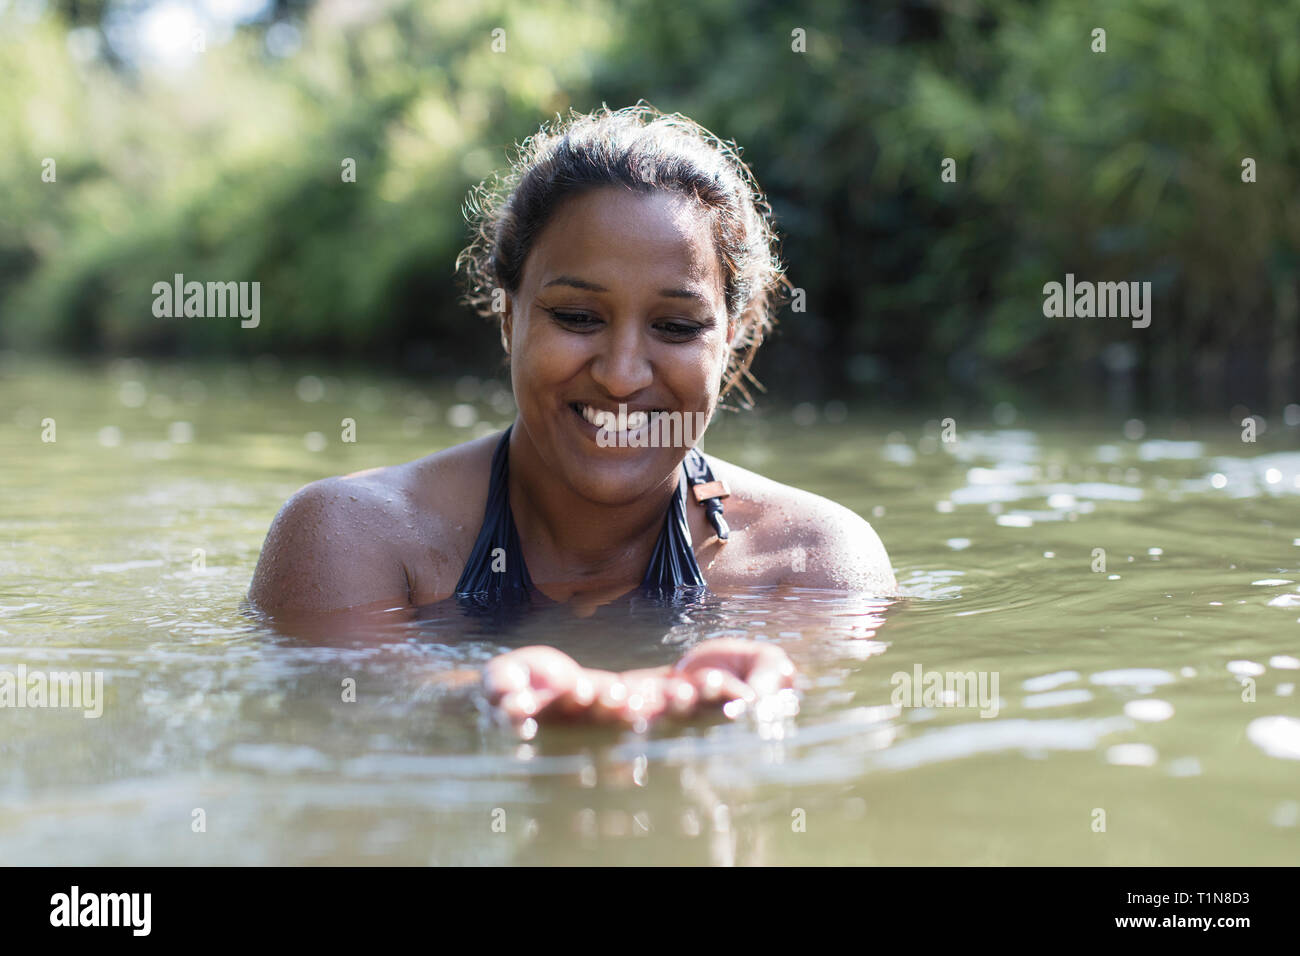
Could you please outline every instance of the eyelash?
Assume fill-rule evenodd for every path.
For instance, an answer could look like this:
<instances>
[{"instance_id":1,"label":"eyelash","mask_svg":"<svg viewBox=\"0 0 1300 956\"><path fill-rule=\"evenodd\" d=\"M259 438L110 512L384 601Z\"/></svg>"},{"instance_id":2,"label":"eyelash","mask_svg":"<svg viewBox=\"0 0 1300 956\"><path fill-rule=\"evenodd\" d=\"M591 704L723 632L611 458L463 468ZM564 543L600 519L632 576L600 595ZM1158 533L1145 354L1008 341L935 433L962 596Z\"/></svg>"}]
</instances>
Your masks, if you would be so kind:
<instances>
[{"instance_id":1,"label":"eyelash","mask_svg":"<svg viewBox=\"0 0 1300 956\"><path fill-rule=\"evenodd\" d=\"M704 331L704 326L690 325L683 323L667 323L671 327L667 333L678 341L689 341L699 336ZM584 320L592 324L600 321L583 313L569 312L551 309L543 309L548 313L558 322L564 325L580 325ZM590 328L590 324L585 327Z\"/></svg>"}]
</instances>

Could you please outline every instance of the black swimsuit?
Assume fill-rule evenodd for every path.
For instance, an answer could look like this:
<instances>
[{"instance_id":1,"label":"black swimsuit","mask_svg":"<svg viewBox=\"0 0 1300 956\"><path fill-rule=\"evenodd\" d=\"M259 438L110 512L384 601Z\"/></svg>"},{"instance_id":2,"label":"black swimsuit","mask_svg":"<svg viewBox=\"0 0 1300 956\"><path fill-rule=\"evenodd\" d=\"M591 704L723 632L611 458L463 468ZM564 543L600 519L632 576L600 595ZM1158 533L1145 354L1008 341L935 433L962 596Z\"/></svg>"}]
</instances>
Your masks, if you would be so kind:
<instances>
[{"instance_id":1,"label":"black swimsuit","mask_svg":"<svg viewBox=\"0 0 1300 956\"><path fill-rule=\"evenodd\" d=\"M508 447L512 426L504 432L494 453L484 521L472 551L454 592L459 603L468 609L550 600L538 592L528 574L508 499ZM716 481L703 454L692 447L682 461L684 474L674 495L639 590L648 596L674 598L683 590L696 595L707 587L695 558L685 510L688 484L696 498L704 507L720 538L725 540L729 533L723 514L722 500L728 493L724 483Z\"/></svg>"}]
</instances>

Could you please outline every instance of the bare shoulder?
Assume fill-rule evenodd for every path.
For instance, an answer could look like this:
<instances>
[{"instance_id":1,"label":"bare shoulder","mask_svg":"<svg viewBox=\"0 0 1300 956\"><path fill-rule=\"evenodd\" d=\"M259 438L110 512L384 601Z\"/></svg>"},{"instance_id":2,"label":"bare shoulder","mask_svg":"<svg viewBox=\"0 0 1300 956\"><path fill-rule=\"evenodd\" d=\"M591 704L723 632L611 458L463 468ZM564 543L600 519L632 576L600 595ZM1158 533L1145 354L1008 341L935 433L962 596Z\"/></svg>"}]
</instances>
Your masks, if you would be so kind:
<instances>
[{"instance_id":1,"label":"bare shoulder","mask_svg":"<svg viewBox=\"0 0 1300 956\"><path fill-rule=\"evenodd\" d=\"M422 602L430 593L453 589L445 581L460 570L456 560L468 552L464 531L469 521L462 512L475 506L468 490L483 483L483 446L500 436L488 436L405 463L312 482L293 495L279 511L268 532L249 591L249 600L264 610L330 610L379 604L401 606Z\"/></svg>"},{"instance_id":2,"label":"bare shoulder","mask_svg":"<svg viewBox=\"0 0 1300 956\"><path fill-rule=\"evenodd\" d=\"M732 494L725 502L727 520L738 533L733 535L737 548L730 541L724 551L733 550L722 571L725 578L761 583L864 592L885 596L897 594L897 584L885 546L871 524L852 510L822 496L781 483L710 455L714 476L727 482Z\"/></svg>"}]
</instances>

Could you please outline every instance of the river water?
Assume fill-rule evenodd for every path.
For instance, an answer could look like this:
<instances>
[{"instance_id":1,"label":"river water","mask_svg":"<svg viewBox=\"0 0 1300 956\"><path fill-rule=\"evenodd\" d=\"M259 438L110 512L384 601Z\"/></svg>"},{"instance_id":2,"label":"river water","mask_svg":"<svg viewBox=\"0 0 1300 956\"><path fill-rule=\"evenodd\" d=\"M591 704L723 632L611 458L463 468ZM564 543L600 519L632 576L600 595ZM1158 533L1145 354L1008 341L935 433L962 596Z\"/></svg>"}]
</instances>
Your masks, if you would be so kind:
<instances>
[{"instance_id":1,"label":"river water","mask_svg":"<svg viewBox=\"0 0 1300 956\"><path fill-rule=\"evenodd\" d=\"M559 863L872 864L1297 864L1300 854L1300 427L1276 409L1253 444L1227 422L1081 422L998 409L997 424L904 414L870 415L841 405L778 407L719 419L701 446L708 452L839 501L870 518L885 542L907 596L895 602L829 592L768 588L729 592L677 612L618 603L581 619L557 607L505 629L435 607L411 624L380 619L362 633L275 633L240 606L268 524L283 500L311 479L403 461L505 426L514 414L503 386L470 378L437 384L286 368L270 359L216 366L52 363L7 353L0 364L0 674L101 674L100 717L75 708L0 706L0 860L10 864L453 864ZM494 722L473 684L445 679L512 645L550 642L592 666L629 667L671 662L693 641L723 634L780 641L802 669L798 699L758 713L632 730L545 727L522 736Z\"/></svg>"}]
</instances>

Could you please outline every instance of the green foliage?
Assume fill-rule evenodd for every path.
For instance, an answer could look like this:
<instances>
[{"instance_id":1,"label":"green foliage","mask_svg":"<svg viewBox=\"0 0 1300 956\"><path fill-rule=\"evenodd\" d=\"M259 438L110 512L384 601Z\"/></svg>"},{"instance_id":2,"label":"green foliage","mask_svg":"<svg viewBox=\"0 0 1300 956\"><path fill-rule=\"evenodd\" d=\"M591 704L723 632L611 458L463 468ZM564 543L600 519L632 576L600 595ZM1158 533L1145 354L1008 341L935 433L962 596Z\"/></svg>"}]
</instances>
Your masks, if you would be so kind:
<instances>
[{"instance_id":1,"label":"green foliage","mask_svg":"<svg viewBox=\"0 0 1300 956\"><path fill-rule=\"evenodd\" d=\"M69 57L60 25L49 21L7 34L0 44L0 69L17 80L0 94L0 119L14 148L2 155L5 215L0 231L5 338L21 346L48 344L75 351L253 352L390 355L413 343L432 343L453 353L493 341L457 303L451 263L466 238L460 205L471 184L505 161L506 130L523 130L569 103L568 85L585 75L582 57L550 62L564 42L600 46L606 27L570 2L552 2L547 17L500 2L471 10L451 1L411 4L388 16L340 30L336 25L311 24L303 51L287 62L270 61L252 31L206 53L187 71L130 75L104 65L80 66ZM153 284L177 273L201 280L260 281L263 322L253 335L233 321L157 319L152 315ZM491 30L505 28L508 53L491 52ZM41 182L42 158L57 160L57 182ZM355 160L356 182L343 181L343 160Z\"/></svg>"},{"instance_id":2,"label":"green foliage","mask_svg":"<svg viewBox=\"0 0 1300 956\"><path fill-rule=\"evenodd\" d=\"M677 5L641 0L609 5L563 0L528 5L435 0L400 4L365 21L339 25L313 7L300 52L282 62L266 55L257 29L208 50L189 71L157 73L71 60L60 20L19 27L11 12L0 14L0 136L0 334L8 344L110 352L342 354L448 368L471 357L487 364L497 343L459 303L451 265L466 236L459 208L470 185L504 164L507 148L558 112L646 100L738 141L773 203L793 283L807 291L808 313L786 314L755 367L760 379L804 392L858 382L883 395L973 389L990 376L1008 377L1065 396L1095 375L1106 346L1131 343L1153 394L1246 349L1260 387L1287 401L1296 361L1300 54L1291 40L1300 0L1107 0L1084 7L1066 0L864 4L832 0L800 10L778 2L707 0ZM233 321L154 319L150 287L178 272L199 278L261 281L263 325L253 335ZM1140 331L1119 320L1044 319L1042 286L1071 272L1083 280L1152 280L1156 298L1152 327ZM58 184L40 182L41 158L58 160ZM957 160L957 183L939 180L943 157ZM1258 183L1241 182L1241 160L1257 160ZM340 181L343 157L356 159L357 182ZM506 29L507 52L492 53L492 29ZM1107 52L1092 52L1093 28L1106 29ZM806 31L806 53L791 50L794 29Z\"/></svg>"}]
</instances>

